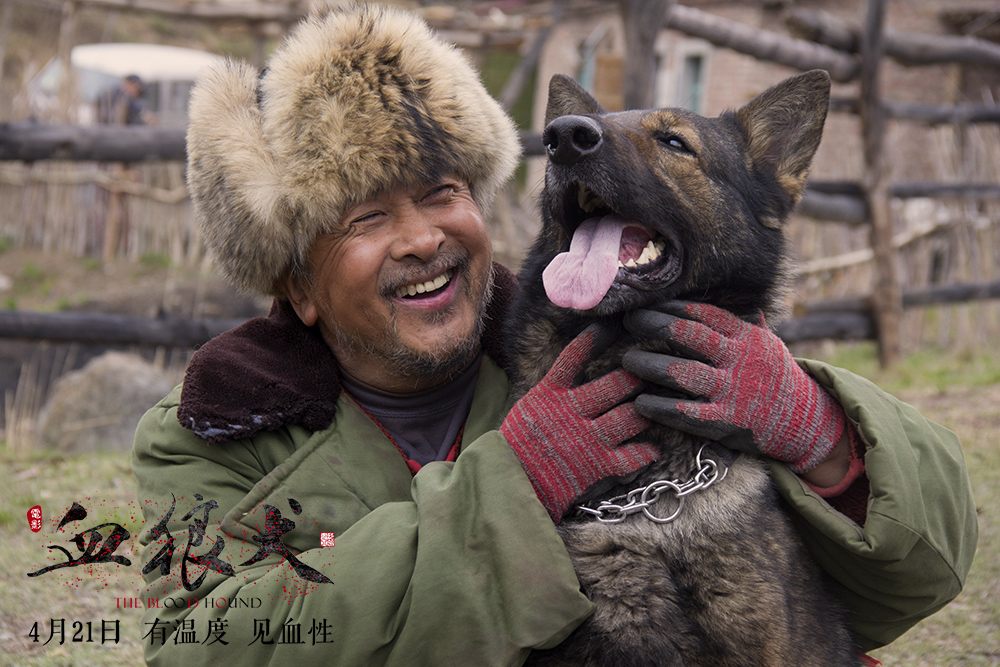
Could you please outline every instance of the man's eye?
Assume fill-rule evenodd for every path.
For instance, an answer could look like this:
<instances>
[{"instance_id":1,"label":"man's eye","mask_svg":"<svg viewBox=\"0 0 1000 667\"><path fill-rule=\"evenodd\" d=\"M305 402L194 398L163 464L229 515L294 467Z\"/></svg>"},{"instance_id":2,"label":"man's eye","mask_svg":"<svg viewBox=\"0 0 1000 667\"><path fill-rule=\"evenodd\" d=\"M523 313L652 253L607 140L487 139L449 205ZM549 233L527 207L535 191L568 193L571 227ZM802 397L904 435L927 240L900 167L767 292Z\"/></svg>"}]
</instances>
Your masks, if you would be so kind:
<instances>
[{"instance_id":1,"label":"man's eye","mask_svg":"<svg viewBox=\"0 0 1000 667\"><path fill-rule=\"evenodd\" d=\"M375 211L362 214L351 219L350 224L353 225L364 225L362 224L373 222L377 220L381 214L381 212Z\"/></svg>"},{"instance_id":2,"label":"man's eye","mask_svg":"<svg viewBox=\"0 0 1000 667\"><path fill-rule=\"evenodd\" d=\"M433 188L425 195L424 200L430 202L443 201L450 197L456 189L453 184L443 184Z\"/></svg>"}]
</instances>

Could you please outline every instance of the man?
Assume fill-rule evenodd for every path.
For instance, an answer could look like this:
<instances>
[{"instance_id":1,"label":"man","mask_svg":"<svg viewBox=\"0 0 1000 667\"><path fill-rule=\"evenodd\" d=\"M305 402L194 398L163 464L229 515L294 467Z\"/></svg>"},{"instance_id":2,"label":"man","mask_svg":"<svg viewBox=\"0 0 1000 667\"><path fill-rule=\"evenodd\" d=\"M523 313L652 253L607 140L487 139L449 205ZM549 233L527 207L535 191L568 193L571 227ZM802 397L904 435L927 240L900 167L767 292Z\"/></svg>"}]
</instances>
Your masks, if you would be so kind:
<instances>
[{"instance_id":1,"label":"man","mask_svg":"<svg viewBox=\"0 0 1000 667\"><path fill-rule=\"evenodd\" d=\"M146 124L147 111L142 98L144 90L144 83L138 75L130 74L123 78L118 85L103 92L99 97L97 103L97 123L117 125L139 125Z\"/></svg>"},{"instance_id":2,"label":"man","mask_svg":"<svg viewBox=\"0 0 1000 667\"><path fill-rule=\"evenodd\" d=\"M571 380L600 335L587 330L565 351L546 380L508 411L504 345L499 330L516 285L511 273L493 263L482 213L515 167L519 150L515 129L464 59L409 15L388 9L351 8L302 24L261 74L233 62L208 74L193 94L189 135L189 180L198 218L223 273L243 290L277 296L271 313L212 340L194 356L183 384L146 414L137 432L132 464L147 525L142 534L145 588L144 649L151 664L300 664L519 665L532 649L557 645L592 612L554 528L584 489L605 477L629 475L659 455L654 447L630 440L649 423L629 400L640 380L621 369L579 388ZM815 377L840 398L868 453L852 451L841 427L811 446L804 476L832 500L826 502L779 462L776 477L811 548L843 590L864 648L885 644L959 593L976 539L975 514L959 446L953 436L857 377L813 363ZM796 370L808 393L825 392L810 376ZM855 521L833 508L839 498ZM831 401L842 427L845 411Z\"/></svg>"}]
</instances>

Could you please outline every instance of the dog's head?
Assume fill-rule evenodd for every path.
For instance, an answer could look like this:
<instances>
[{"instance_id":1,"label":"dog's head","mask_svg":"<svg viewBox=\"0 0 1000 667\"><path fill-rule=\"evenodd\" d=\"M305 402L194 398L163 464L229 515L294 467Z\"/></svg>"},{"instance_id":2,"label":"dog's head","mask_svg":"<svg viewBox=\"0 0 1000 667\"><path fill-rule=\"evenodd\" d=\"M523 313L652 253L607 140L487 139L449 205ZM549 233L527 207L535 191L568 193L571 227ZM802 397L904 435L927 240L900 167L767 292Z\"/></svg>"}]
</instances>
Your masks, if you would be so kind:
<instances>
[{"instance_id":1,"label":"dog's head","mask_svg":"<svg viewBox=\"0 0 1000 667\"><path fill-rule=\"evenodd\" d=\"M782 230L785 219L802 196L811 160L818 146L828 106L830 81L826 72L817 70L793 77L762 93L742 108L711 119L680 109L608 112L571 78L557 75L550 84L544 141L549 157L541 203L545 225L525 268L540 274L549 299L558 306L603 316L675 298L712 302L740 314L773 313L779 291L786 281L786 248Z\"/></svg>"}]
</instances>

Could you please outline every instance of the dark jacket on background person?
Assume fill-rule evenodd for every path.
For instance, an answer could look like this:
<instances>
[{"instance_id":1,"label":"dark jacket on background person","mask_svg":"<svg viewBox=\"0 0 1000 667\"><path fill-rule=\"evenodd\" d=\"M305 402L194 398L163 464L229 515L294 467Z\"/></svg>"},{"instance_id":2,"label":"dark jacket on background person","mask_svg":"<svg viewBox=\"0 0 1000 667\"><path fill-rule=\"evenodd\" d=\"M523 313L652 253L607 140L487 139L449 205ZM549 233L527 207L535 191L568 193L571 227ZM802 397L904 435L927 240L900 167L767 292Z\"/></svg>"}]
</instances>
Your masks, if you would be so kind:
<instances>
[{"instance_id":1,"label":"dark jacket on background person","mask_svg":"<svg viewBox=\"0 0 1000 667\"><path fill-rule=\"evenodd\" d=\"M99 124L122 125L145 125L145 103L141 98L131 96L120 86L116 86L105 91L98 97L96 118Z\"/></svg>"}]
</instances>

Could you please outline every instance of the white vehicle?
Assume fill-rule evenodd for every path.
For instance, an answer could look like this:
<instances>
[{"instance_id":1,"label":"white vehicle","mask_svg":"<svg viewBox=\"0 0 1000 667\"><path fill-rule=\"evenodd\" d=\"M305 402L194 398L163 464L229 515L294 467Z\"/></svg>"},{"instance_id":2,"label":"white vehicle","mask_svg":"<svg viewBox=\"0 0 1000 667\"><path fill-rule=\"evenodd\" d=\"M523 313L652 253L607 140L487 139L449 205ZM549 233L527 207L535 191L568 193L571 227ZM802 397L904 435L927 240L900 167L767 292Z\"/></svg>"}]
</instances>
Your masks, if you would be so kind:
<instances>
[{"instance_id":1,"label":"white vehicle","mask_svg":"<svg viewBox=\"0 0 1000 667\"><path fill-rule=\"evenodd\" d=\"M74 99L70 109L70 122L81 124L92 124L96 122L96 101L103 91L119 85L124 76L137 75L144 81L145 88L142 96L146 109L152 112L160 125L186 125L188 98L196 78L203 69L221 59L220 56L201 51L174 46L124 43L105 43L75 46L71 52L71 61L75 79L73 85ZM58 59L53 59L29 82L27 92L31 116L40 121L52 121L56 120L63 69Z\"/></svg>"}]
</instances>

